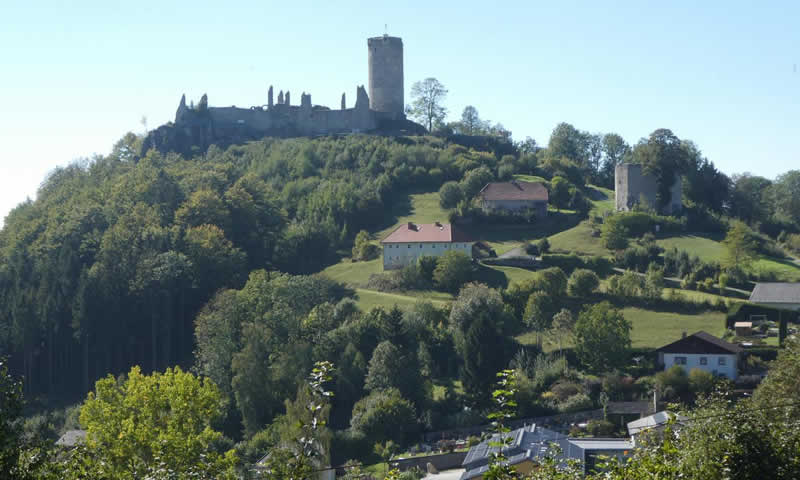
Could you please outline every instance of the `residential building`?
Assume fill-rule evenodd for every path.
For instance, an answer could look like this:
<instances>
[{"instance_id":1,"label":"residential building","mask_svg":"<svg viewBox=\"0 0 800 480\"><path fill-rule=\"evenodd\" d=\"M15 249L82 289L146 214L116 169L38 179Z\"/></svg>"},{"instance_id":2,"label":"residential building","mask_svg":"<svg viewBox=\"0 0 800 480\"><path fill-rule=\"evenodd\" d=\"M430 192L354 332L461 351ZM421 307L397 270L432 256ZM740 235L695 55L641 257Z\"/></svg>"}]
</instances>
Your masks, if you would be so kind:
<instances>
[{"instance_id":1,"label":"residential building","mask_svg":"<svg viewBox=\"0 0 800 480\"><path fill-rule=\"evenodd\" d=\"M657 350L659 363L667 370L675 365L679 365L688 373L693 369L700 369L718 376L723 376L733 380L737 379L739 355L742 349L736 345L732 344L707 333L700 331L692 335L686 336Z\"/></svg>"},{"instance_id":2,"label":"residential building","mask_svg":"<svg viewBox=\"0 0 800 480\"><path fill-rule=\"evenodd\" d=\"M462 464L465 471L459 480L467 480L479 478L488 470L488 462L491 455L498 452L499 447L489 445L505 437L508 443L502 450L507 464L515 466L517 472L524 475L534 470L542 458L553 455L552 445L556 443L562 452L555 458L566 459L575 459L581 461L585 471L591 471L595 466L597 457L601 455L609 457L626 458L631 452L634 443L628 439L578 438L568 438L567 436L534 424L517 429L501 436L497 434L470 449Z\"/></svg>"},{"instance_id":3,"label":"residential building","mask_svg":"<svg viewBox=\"0 0 800 480\"><path fill-rule=\"evenodd\" d=\"M766 306L785 310L800 311L800 283L757 283L750 296L750 302Z\"/></svg>"},{"instance_id":4,"label":"residential building","mask_svg":"<svg viewBox=\"0 0 800 480\"><path fill-rule=\"evenodd\" d=\"M549 196L548 190L542 183L532 182L526 182L513 180L509 182L497 182L487 184L478 194L483 210L488 213L494 211L503 210L509 212L518 212L529 210L535 212L536 217L542 218L547 215Z\"/></svg>"},{"instance_id":5,"label":"residential building","mask_svg":"<svg viewBox=\"0 0 800 480\"><path fill-rule=\"evenodd\" d=\"M79 444L85 443L87 432L88 431L77 429L76 429L66 431L56 442L56 445L60 447L73 447Z\"/></svg>"},{"instance_id":6,"label":"residential building","mask_svg":"<svg viewBox=\"0 0 800 480\"><path fill-rule=\"evenodd\" d=\"M425 256L441 256L450 251L460 251L472 258L472 251L474 240L465 233L453 225L436 222L432 224L416 224L411 221L399 227L380 242L383 247L383 265L385 270L402 268L408 265L416 263L418 258Z\"/></svg>"},{"instance_id":7,"label":"residential building","mask_svg":"<svg viewBox=\"0 0 800 480\"><path fill-rule=\"evenodd\" d=\"M650 432L656 435L660 434L666 426L670 419L674 419L677 425L685 421L687 417L665 411L661 411L656 413L627 423L628 432L634 445L635 445L639 437L643 434Z\"/></svg>"}]
</instances>

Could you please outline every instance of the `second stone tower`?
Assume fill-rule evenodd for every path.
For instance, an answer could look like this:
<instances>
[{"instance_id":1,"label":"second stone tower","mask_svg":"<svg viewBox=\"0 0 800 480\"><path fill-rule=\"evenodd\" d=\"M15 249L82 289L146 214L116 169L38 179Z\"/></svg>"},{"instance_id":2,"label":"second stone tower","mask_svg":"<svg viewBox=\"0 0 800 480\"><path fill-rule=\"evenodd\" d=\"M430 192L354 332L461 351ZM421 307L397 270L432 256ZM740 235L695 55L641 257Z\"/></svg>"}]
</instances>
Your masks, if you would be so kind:
<instances>
[{"instance_id":1,"label":"second stone tower","mask_svg":"<svg viewBox=\"0 0 800 480\"><path fill-rule=\"evenodd\" d=\"M368 56L369 78L368 83L369 89L370 109L379 112L391 113L393 118L404 118L404 112L403 48L402 39L398 37L391 37L387 35L368 39Z\"/></svg>"}]
</instances>

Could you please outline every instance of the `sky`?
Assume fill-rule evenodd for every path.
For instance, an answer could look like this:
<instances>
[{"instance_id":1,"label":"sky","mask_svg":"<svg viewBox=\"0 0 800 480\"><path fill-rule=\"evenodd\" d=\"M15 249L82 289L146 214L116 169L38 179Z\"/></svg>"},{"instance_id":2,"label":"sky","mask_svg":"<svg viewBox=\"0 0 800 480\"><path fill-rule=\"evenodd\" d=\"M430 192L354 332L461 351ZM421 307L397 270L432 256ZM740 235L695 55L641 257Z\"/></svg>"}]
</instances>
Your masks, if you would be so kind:
<instances>
[{"instance_id":1,"label":"sky","mask_svg":"<svg viewBox=\"0 0 800 480\"><path fill-rule=\"evenodd\" d=\"M312 93L312 103L337 108L343 91L353 103L357 85L367 85L367 38L387 33L403 38L406 102L413 82L435 76L449 91L446 101L450 120L456 120L466 105L476 106L482 118L502 123L518 141L530 136L543 145L560 121L594 133L619 133L631 144L658 128L669 128L681 139L690 139L726 174L749 172L771 178L800 165L800 2L674 1L497 2L447 1L360 2L186 1L30 1L0 0L0 219L25 198L32 198L50 170L96 154L105 155L128 130L139 134L173 119L182 93L195 102L206 92L211 106L265 105L268 87L291 91L294 104L303 92Z\"/></svg>"}]
</instances>

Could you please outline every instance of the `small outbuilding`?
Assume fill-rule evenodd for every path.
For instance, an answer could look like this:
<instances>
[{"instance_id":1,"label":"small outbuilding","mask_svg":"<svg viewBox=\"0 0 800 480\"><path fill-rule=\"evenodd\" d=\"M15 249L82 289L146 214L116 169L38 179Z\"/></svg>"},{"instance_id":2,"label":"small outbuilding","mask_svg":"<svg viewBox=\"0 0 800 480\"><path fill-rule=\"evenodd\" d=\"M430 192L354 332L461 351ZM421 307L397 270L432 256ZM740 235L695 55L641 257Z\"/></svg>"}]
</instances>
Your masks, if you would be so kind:
<instances>
[{"instance_id":1,"label":"small outbuilding","mask_svg":"<svg viewBox=\"0 0 800 480\"><path fill-rule=\"evenodd\" d=\"M738 337L748 337L752 335L752 331L753 323L751 322L735 322L734 327L735 335Z\"/></svg>"}]
</instances>

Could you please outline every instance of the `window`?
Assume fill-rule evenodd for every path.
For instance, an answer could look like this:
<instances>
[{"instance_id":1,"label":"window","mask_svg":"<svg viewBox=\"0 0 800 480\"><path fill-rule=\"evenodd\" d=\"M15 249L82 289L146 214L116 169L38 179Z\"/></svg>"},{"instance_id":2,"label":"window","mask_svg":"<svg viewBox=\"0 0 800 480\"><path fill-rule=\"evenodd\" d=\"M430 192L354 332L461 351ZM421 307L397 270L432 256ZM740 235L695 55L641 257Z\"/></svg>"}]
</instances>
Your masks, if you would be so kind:
<instances>
[{"instance_id":1,"label":"window","mask_svg":"<svg viewBox=\"0 0 800 480\"><path fill-rule=\"evenodd\" d=\"M707 365L708 362L706 361L708 360L707 357L700 357L699 365Z\"/></svg>"},{"instance_id":2,"label":"window","mask_svg":"<svg viewBox=\"0 0 800 480\"><path fill-rule=\"evenodd\" d=\"M423 248L423 244L420 244L419 247L421 250Z\"/></svg>"},{"instance_id":3,"label":"window","mask_svg":"<svg viewBox=\"0 0 800 480\"><path fill-rule=\"evenodd\" d=\"M677 365L686 365L687 361L686 357L675 357L674 360L674 364Z\"/></svg>"},{"instance_id":4,"label":"window","mask_svg":"<svg viewBox=\"0 0 800 480\"><path fill-rule=\"evenodd\" d=\"M408 246L409 250L411 247L410 243Z\"/></svg>"},{"instance_id":5,"label":"window","mask_svg":"<svg viewBox=\"0 0 800 480\"><path fill-rule=\"evenodd\" d=\"M724 357L719 357L718 360L718 365L723 366L727 365L726 364L727 359Z\"/></svg>"}]
</instances>

